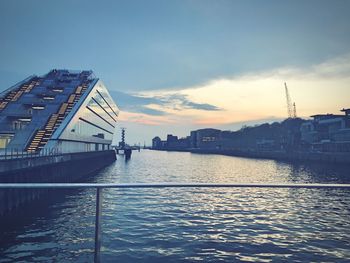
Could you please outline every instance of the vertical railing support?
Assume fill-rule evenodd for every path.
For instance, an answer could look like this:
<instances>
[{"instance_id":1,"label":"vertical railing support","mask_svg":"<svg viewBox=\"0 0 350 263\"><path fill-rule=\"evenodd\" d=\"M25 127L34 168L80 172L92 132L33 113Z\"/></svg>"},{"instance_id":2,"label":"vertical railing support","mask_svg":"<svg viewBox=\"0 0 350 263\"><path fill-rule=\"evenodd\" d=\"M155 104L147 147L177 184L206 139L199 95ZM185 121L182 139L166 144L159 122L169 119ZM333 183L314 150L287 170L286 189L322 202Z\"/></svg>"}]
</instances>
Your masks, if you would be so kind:
<instances>
[{"instance_id":1,"label":"vertical railing support","mask_svg":"<svg viewBox=\"0 0 350 263\"><path fill-rule=\"evenodd\" d=\"M95 224L95 246L94 261L95 263L99 263L100 261L101 238L101 224L102 204L102 191L103 189L99 187L97 187L96 196L96 205Z\"/></svg>"}]
</instances>

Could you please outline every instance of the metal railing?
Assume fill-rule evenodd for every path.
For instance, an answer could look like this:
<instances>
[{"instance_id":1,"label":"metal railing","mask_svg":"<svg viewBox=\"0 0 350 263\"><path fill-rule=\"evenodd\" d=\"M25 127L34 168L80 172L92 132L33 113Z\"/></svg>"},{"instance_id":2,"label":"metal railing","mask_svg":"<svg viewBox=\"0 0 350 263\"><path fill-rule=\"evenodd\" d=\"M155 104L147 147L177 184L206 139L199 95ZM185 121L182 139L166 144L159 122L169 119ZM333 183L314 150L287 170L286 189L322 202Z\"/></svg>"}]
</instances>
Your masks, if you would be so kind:
<instances>
[{"instance_id":1,"label":"metal railing","mask_svg":"<svg viewBox=\"0 0 350 263\"><path fill-rule=\"evenodd\" d=\"M350 184L295 184L291 183L277 184L241 183L222 184L210 183L151 183L147 184L143 183L129 184L117 184L95 183L0 183L0 189L73 189L85 189L89 188L96 189L96 198L95 221L95 239L94 258L94 262L100 262L101 236L101 227L102 205L102 190L105 188L148 188L295 188L318 189L350 189Z\"/></svg>"},{"instance_id":2,"label":"metal railing","mask_svg":"<svg viewBox=\"0 0 350 263\"><path fill-rule=\"evenodd\" d=\"M48 156L61 155L62 153L56 148L51 148L49 149L44 149L40 151L36 152L31 152L27 151L24 149L9 149L1 150L0 153L0 160L9 160L23 158L32 158L37 157Z\"/></svg>"},{"instance_id":3,"label":"metal railing","mask_svg":"<svg viewBox=\"0 0 350 263\"><path fill-rule=\"evenodd\" d=\"M68 152L70 151L64 152L58 148L45 148L40 151L36 152L29 152L23 149L12 149L8 150L8 149L4 150L0 150L0 161L3 160L9 160L25 158L32 158L50 156L59 156L67 154L73 154L82 153L82 152ZM101 149L97 150L91 150L83 152L83 153L89 152L99 152L111 150L112 149L106 149L104 150Z\"/></svg>"}]
</instances>

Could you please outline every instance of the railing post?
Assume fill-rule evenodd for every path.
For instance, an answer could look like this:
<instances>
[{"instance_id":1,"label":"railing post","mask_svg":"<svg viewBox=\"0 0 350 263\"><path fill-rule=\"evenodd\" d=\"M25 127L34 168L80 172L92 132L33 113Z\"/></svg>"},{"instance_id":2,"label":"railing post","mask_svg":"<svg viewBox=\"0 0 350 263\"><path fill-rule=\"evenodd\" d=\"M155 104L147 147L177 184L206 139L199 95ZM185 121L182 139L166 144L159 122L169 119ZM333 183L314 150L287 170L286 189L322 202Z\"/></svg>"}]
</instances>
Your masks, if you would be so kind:
<instances>
[{"instance_id":1,"label":"railing post","mask_svg":"<svg viewBox=\"0 0 350 263\"><path fill-rule=\"evenodd\" d=\"M95 246L94 261L95 263L99 263L100 261L101 238L101 225L102 205L102 188L98 187L96 189L96 205L95 224Z\"/></svg>"}]
</instances>

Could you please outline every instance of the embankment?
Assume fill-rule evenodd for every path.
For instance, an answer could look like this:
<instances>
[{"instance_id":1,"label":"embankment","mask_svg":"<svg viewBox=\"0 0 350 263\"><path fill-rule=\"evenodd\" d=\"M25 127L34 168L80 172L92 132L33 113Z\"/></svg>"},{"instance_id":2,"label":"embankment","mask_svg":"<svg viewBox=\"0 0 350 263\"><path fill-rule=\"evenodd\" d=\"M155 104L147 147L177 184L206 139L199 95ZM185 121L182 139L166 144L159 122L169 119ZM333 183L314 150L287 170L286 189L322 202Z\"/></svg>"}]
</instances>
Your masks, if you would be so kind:
<instances>
[{"instance_id":1,"label":"embankment","mask_svg":"<svg viewBox=\"0 0 350 263\"><path fill-rule=\"evenodd\" d=\"M337 164L350 164L350 153L345 153L323 152L299 152L265 151L246 151L232 150L210 149L190 149L189 151L193 153L206 154L217 154L242 157L270 159L286 161L300 161L323 162Z\"/></svg>"},{"instance_id":2,"label":"embankment","mask_svg":"<svg viewBox=\"0 0 350 263\"><path fill-rule=\"evenodd\" d=\"M52 156L43 156L20 158L9 160L0 160L0 183L62 183L82 181L92 174L116 160L116 155L112 149L107 151L103 151L61 154ZM42 194L49 193L55 190L37 189L5 189L0 191L0 215L4 214L17 208L24 204L36 199Z\"/></svg>"},{"instance_id":3,"label":"embankment","mask_svg":"<svg viewBox=\"0 0 350 263\"><path fill-rule=\"evenodd\" d=\"M215 154L231 156L243 157L252 158L267 159L271 159L285 161L317 162L339 164L350 164L350 153L344 152L295 152L273 151L251 151L247 150L245 151L241 150L209 149L200 149L196 148L186 149L177 149L171 148L173 149L158 149L164 151L171 151L188 152L200 154Z\"/></svg>"}]
</instances>

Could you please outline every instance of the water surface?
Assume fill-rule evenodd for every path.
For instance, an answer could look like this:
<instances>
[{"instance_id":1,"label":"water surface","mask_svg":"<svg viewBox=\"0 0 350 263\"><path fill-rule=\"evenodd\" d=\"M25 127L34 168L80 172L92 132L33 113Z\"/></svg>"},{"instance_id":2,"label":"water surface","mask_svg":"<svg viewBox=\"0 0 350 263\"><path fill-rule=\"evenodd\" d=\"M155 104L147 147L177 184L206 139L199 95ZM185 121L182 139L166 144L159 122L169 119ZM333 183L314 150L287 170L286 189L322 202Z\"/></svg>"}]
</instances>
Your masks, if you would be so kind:
<instances>
[{"instance_id":1,"label":"water surface","mask_svg":"<svg viewBox=\"0 0 350 263\"><path fill-rule=\"evenodd\" d=\"M104 189L103 223L102 262L222 262L243 261L250 262L291 261L308 262L312 261L345 262L350 261L350 190L312 189L206 189L202 188L184 189ZM280 162L215 155L205 155L175 152L146 151L134 152L130 161L126 162L120 157L117 162L102 170L89 181L108 183L190 182L213 183L350 183L349 167L343 166L293 164ZM51 262L89 262L93 261L95 192L91 190L76 190L65 194L57 193L58 201L39 204L24 213L23 217L2 231L2 237L0 255L0 262L22 261Z\"/></svg>"}]
</instances>

